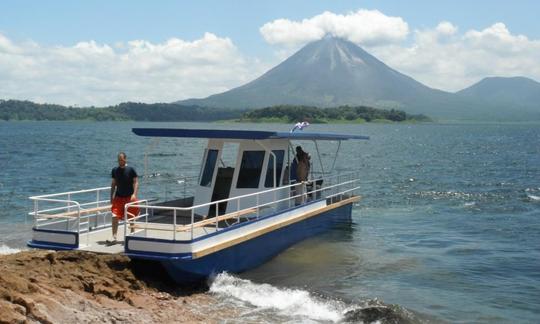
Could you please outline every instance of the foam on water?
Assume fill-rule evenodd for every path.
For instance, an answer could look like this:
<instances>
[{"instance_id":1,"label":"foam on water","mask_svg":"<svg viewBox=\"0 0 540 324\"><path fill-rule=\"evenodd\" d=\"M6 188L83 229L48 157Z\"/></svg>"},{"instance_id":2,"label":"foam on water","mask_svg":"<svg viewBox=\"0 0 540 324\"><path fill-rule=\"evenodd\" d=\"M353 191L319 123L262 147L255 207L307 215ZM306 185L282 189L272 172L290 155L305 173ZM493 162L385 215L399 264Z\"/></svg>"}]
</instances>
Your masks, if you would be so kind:
<instances>
[{"instance_id":1,"label":"foam on water","mask_svg":"<svg viewBox=\"0 0 540 324\"><path fill-rule=\"evenodd\" d=\"M225 273L221 273L215 278L210 287L210 292L227 297L233 297L243 302L262 309L272 309L285 316L301 317L310 320L319 320L336 322L342 319L347 306L340 302L333 300L324 300L304 290L298 289L279 288L266 284L260 284L254 283L249 280L241 279Z\"/></svg>"},{"instance_id":2,"label":"foam on water","mask_svg":"<svg viewBox=\"0 0 540 324\"><path fill-rule=\"evenodd\" d=\"M1 245L0 246L0 255L1 255L13 254L21 251L23 250L19 249L12 248L3 244Z\"/></svg>"}]
</instances>

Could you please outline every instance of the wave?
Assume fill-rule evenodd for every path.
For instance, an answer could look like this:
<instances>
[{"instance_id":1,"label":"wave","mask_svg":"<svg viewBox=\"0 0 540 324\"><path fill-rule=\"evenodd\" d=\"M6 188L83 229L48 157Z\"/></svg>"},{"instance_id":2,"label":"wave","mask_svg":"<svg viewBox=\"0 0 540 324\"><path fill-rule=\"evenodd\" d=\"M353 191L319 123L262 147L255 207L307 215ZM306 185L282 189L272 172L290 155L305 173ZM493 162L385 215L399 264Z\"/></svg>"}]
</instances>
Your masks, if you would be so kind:
<instances>
[{"instance_id":1,"label":"wave","mask_svg":"<svg viewBox=\"0 0 540 324\"><path fill-rule=\"evenodd\" d=\"M233 297L239 300L261 309L272 309L277 310L280 315L291 317L300 317L315 320L329 321L336 322L342 319L346 307L343 303L331 300L324 300L311 294L305 290L284 288L279 288L266 284L258 284L245 279L241 279L225 273L221 273L215 277L210 287L210 292L215 294L229 297Z\"/></svg>"},{"instance_id":2,"label":"wave","mask_svg":"<svg viewBox=\"0 0 540 324\"><path fill-rule=\"evenodd\" d=\"M531 194L527 194L528 199L531 201L540 201L540 196L533 195Z\"/></svg>"},{"instance_id":3,"label":"wave","mask_svg":"<svg viewBox=\"0 0 540 324\"><path fill-rule=\"evenodd\" d=\"M368 300L360 304L348 304L342 301L315 295L305 290L299 289L281 288L266 284L255 283L249 280L239 278L226 273L221 273L211 280L209 292L227 298L227 303L231 302L230 297L250 308L244 315L252 316L259 312L259 317L250 319L259 322L344 322L385 323L415 323L422 322L409 311L398 305L387 305L376 299Z\"/></svg>"},{"instance_id":4,"label":"wave","mask_svg":"<svg viewBox=\"0 0 540 324\"><path fill-rule=\"evenodd\" d=\"M24 250L20 249L12 248L3 244L1 245L0 246L0 255L4 255L17 253L22 251Z\"/></svg>"}]
</instances>

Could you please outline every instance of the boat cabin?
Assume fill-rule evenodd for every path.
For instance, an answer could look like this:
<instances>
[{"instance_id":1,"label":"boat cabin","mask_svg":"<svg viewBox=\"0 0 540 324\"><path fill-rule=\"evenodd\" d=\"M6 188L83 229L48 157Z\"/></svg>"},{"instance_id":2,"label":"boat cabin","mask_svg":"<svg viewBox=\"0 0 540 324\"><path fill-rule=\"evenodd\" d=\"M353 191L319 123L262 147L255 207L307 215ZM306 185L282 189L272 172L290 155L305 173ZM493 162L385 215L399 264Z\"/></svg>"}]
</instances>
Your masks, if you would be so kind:
<instances>
[{"instance_id":1,"label":"boat cabin","mask_svg":"<svg viewBox=\"0 0 540 324\"><path fill-rule=\"evenodd\" d=\"M255 140L212 139L208 141L208 145L204 152L200 172L199 181L196 185L194 200L195 205L203 204L210 201L226 200L231 197L243 196L277 187L289 182L286 171L289 160L285 161L289 147L288 141L283 139L267 140L263 142ZM224 201L217 210L199 210L200 213L210 216L225 214L237 210L239 206L233 206ZM244 199L239 209L243 209L256 203L250 199ZM234 156L231 164L226 164L223 160L224 153L228 153ZM262 195L260 203L264 203L276 198L272 196ZM233 152L226 152L227 148ZM281 191L281 195L287 194Z\"/></svg>"}]
</instances>

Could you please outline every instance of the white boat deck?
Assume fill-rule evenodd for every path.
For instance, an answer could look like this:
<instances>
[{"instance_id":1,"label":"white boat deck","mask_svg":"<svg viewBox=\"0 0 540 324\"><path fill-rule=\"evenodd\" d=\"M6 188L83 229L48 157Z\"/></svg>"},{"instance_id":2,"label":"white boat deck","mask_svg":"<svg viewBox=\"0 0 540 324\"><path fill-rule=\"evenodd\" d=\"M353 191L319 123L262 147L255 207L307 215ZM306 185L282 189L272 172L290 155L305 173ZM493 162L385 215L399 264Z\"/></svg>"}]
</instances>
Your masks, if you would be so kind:
<instances>
[{"instance_id":1,"label":"white boat deck","mask_svg":"<svg viewBox=\"0 0 540 324\"><path fill-rule=\"evenodd\" d=\"M108 240L112 240L112 231L110 227L88 233L81 233L79 239L79 250L89 251L101 253L111 253L109 254L124 253L124 240L118 240L116 244L111 244L106 241ZM123 238L124 229L125 225L119 225L118 232L118 238Z\"/></svg>"},{"instance_id":2,"label":"white boat deck","mask_svg":"<svg viewBox=\"0 0 540 324\"><path fill-rule=\"evenodd\" d=\"M125 225L121 224L118 229L118 237L119 239L116 244L107 243L107 240L112 240L112 231L110 227L88 233L81 233L80 238L80 245L79 250L111 254L118 254L124 252L124 235ZM172 240L174 239L179 241L186 240L191 240L191 232L187 231L177 231L175 235L170 224L149 223L145 226L149 229L138 229L130 235L128 227L128 235L145 237L146 236L158 239ZM214 226L197 227L193 229L193 238L203 236L217 231Z\"/></svg>"}]
</instances>

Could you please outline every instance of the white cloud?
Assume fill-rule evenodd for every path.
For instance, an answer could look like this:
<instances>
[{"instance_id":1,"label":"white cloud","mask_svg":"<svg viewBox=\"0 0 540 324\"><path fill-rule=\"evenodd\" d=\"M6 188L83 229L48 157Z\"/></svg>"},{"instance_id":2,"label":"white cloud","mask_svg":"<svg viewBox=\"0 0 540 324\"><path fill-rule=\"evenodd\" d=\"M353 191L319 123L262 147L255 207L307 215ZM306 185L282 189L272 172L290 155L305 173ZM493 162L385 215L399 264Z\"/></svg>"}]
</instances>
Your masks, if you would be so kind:
<instances>
[{"instance_id":1,"label":"white cloud","mask_svg":"<svg viewBox=\"0 0 540 324\"><path fill-rule=\"evenodd\" d=\"M27 99L39 102L48 102L84 106L89 105L102 106L128 101L155 102L166 102L195 97L203 97L235 87L249 81L264 72L265 64L243 57L231 40L207 32L201 39L190 41L173 38L157 44L142 40L138 40L110 45L106 44L99 44L94 41L80 42L72 46L45 47L33 42L15 43L0 33L0 99Z\"/></svg>"},{"instance_id":2,"label":"white cloud","mask_svg":"<svg viewBox=\"0 0 540 324\"><path fill-rule=\"evenodd\" d=\"M356 43L367 45L376 45L382 43L388 43L397 42L405 39L409 31L408 25L401 17L393 17L387 16L377 10L362 10L344 15L336 14L328 11L314 17L297 22L284 19L278 19L265 24L260 28L260 32L268 43L273 44L278 44L293 47L323 38L326 35L331 35L349 40Z\"/></svg>"},{"instance_id":3,"label":"white cloud","mask_svg":"<svg viewBox=\"0 0 540 324\"><path fill-rule=\"evenodd\" d=\"M394 44L367 49L373 54L390 66L406 74L431 87L449 91L455 91L460 90L488 76L525 76L540 81L540 65L538 61L540 54L540 40L531 40L522 35L514 35L501 23L496 23L482 30L469 30L462 34L457 34L457 28L447 22L443 22L433 29L415 30L412 45L407 46Z\"/></svg>"},{"instance_id":4,"label":"white cloud","mask_svg":"<svg viewBox=\"0 0 540 324\"><path fill-rule=\"evenodd\" d=\"M504 24L499 22L482 30L470 30L460 33L458 26L448 21L442 21L435 27L414 31L410 37L408 24L400 17L390 17L376 10L361 10L343 15L327 12L299 21L279 19L266 23L260 28L260 32L268 43L279 47L276 51L277 57L282 58L309 42L320 39L326 35L337 36L351 41L361 46L396 70L406 74L431 87L449 91L460 90L488 76L525 76L540 81L540 65L538 61L540 54L540 40L529 40L526 36L512 34Z\"/></svg>"},{"instance_id":5,"label":"white cloud","mask_svg":"<svg viewBox=\"0 0 540 324\"><path fill-rule=\"evenodd\" d=\"M436 29L437 32L442 35L452 35L456 33L458 29L458 28L451 23L447 21L442 21L444 22L439 23Z\"/></svg>"}]
</instances>

